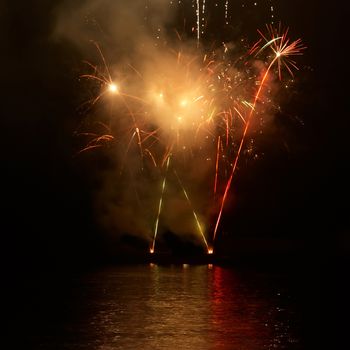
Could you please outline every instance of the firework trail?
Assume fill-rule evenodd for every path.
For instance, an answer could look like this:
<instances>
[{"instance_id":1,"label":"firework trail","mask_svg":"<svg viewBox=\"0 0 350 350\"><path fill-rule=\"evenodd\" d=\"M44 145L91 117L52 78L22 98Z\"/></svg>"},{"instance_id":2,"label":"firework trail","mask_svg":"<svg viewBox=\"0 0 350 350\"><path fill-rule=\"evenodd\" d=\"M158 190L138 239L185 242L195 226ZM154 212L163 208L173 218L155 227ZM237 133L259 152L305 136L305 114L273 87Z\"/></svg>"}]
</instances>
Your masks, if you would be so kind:
<instances>
[{"instance_id":1,"label":"firework trail","mask_svg":"<svg viewBox=\"0 0 350 350\"><path fill-rule=\"evenodd\" d=\"M224 15L225 19L225 24L226 24L230 23L228 21L228 12L229 0L226 0L225 3L225 17Z\"/></svg>"},{"instance_id":2,"label":"firework trail","mask_svg":"<svg viewBox=\"0 0 350 350\"><path fill-rule=\"evenodd\" d=\"M191 209L199 232L207 249L208 252L209 248L209 247L200 223L197 215L194 209L193 208L192 204L186 190L181 181L176 171L174 169L174 173L176 177L178 180L180 186Z\"/></svg>"},{"instance_id":3,"label":"firework trail","mask_svg":"<svg viewBox=\"0 0 350 350\"><path fill-rule=\"evenodd\" d=\"M197 0L196 18L197 30L197 45L199 44L200 36L200 0Z\"/></svg>"},{"instance_id":4,"label":"firework trail","mask_svg":"<svg viewBox=\"0 0 350 350\"><path fill-rule=\"evenodd\" d=\"M170 160L170 155L167 159L166 169L164 177L162 183L161 194L158 207L158 211L156 221L155 223L154 234L151 248L150 249L150 253L153 254L155 250L155 246L158 230L159 220L162 208L163 198L166 185L166 182L168 171Z\"/></svg>"},{"instance_id":5,"label":"firework trail","mask_svg":"<svg viewBox=\"0 0 350 350\"><path fill-rule=\"evenodd\" d=\"M277 61L279 78L281 81L281 68L283 64L292 76L293 73L290 67L291 66L298 69L294 61L290 59L290 56L301 55L304 47L299 39L291 43L287 37L288 29L280 36L278 33L280 33L281 27L280 26L279 31L274 29L270 24L267 28L271 38L268 40L266 36L260 31L259 32L266 43L258 52L258 54L268 47L270 47L274 53L274 57L270 63L264 74L257 92L254 98L254 101L247 119L239 147L233 163L231 173L228 181L225 190L221 203L220 209L214 230L213 239L215 242L218 228L227 196L229 190L232 182L246 137L255 109L257 102L259 99L269 73L273 66Z\"/></svg>"},{"instance_id":6,"label":"firework trail","mask_svg":"<svg viewBox=\"0 0 350 350\"><path fill-rule=\"evenodd\" d=\"M219 134L217 145L217 150L216 161L215 172L214 189L214 196L216 193L217 189L218 173L219 167L220 149L221 138Z\"/></svg>"}]
</instances>

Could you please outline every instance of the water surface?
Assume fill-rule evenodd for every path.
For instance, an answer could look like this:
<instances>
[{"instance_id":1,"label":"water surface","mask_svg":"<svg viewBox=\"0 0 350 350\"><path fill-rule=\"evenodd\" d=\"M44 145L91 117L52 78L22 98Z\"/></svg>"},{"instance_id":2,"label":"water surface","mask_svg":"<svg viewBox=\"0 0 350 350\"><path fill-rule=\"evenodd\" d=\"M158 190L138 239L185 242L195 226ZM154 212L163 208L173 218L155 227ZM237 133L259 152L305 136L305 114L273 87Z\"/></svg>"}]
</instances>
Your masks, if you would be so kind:
<instances>
[{"instance_id":1,"label":"water surface","mask_svg":"<svg viewBox=\"0 0 350 350\"><path fill-rule=\"evenodd\" d=\"M119 266L104 268L73 280L69 296L60 305L62 313L59 318L49 317L30 335L37 349L97 349L102 350L121 349L125 350L138 349L150 350L165 349L199 349L203 350L216 349L224 350L301 349L299 326L299 315L296 300L286 278L278 274L245 270L239 270L209 265L176 265L162 266L151 264L149 265Z\"/></svg>"}]
</instances>

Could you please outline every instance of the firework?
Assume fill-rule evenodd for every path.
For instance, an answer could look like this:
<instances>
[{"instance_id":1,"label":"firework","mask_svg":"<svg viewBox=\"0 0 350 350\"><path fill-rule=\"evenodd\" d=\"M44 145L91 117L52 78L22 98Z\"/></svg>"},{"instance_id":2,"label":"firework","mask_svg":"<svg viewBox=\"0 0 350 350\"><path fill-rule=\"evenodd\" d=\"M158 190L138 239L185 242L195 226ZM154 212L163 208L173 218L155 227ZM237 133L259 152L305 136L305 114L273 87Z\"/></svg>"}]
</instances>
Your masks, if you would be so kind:
<instances>
[{"instance_id":1,"label":"firework","mask_svg":"<svg viewBox=\"0 0 350 350\"><path fill-rule=\"evenodd\" d=\"M197 0L197 44L194 48L185 43L175 52L171 47L156 48L148 58L112 70L108 65L99 46L95 44L101 56L102 64L100 68L88 63L92 72L82 76L97 83L99 92L91 101L91 105L113 101L113 112L105 134L79 133L91 138L82 151L89 150L117 140L119 148L123 150L121 169L125 167L130 159L139 159L138 175L146 177L156 169L160 176L161 192L157 191L158 204L153 229L150 252L154 253L168 183L170 162L178 186L188 204L204 247L209 254L213 254L213 248L226 202L239 161L255 117L266 111L267 102L272 100L273 95L266 97L269 83L275 74L281 81L283 68L293 76L293 69L298 69L293 57L301 54L304 47L299 39L291 42L288 37L288 31L268 24L266 32L258 31L261 39L246 52L238 57L236 52L231 52L225 44L215 50L206 50L198 45L204 24L206 2ZM192 191L188 191L194 183L202 188L200 199L189 196ZM216 211L214 226L208 212ZM206 231L199 217L206 217ZM227 20L228 1L225 1L225 19ZM130 167L134 172L136 167ZM210 187L205 185L211 183Z\"/></svg>"},{"instance_id":2,"label":"firework","mask_svg":"<svg viewBox=\"0 0 350 350\"><path fill-rule=\"evenodd\" d=\"M258 101L265 85L267 78L271 70L277 62L278 69L278 73L280 80L282 79L281 70L282 65L284 65L290 74L293 75L292 71L290 67L291 66L298 69L294 61L290 59L291 56L300 55L305 48L302 44L300 39L297 40L290 43L289 39L287 37L288 29L281 33L281 25L278 31L270 25L267 28L270 35L269 40L260 30L259 33L266 42L258 52L257 55L267 48L271 48L273 52L272 59L267 68L260 83L260 85L255 95L253 103L246 122L237 153L234 159L230 176L225 189L222 199L220 209L214 230L213 239L215 241L216 236L222 213L225 203L237 166L241 153L256 107ZM252 53L258 48L258 45L254 45Z\"/></svg>"}]
</instances>

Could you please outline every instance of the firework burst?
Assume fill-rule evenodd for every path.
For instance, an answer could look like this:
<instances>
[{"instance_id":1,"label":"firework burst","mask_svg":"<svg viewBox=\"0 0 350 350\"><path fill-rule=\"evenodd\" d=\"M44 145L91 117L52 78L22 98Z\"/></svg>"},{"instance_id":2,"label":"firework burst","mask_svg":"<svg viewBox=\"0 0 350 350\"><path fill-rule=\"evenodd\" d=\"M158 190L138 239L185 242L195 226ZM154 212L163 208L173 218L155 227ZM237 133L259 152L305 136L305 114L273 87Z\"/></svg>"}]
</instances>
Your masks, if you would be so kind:
<instances>
[{"instance_id":1,"label":"firework burst","mask_svg":"<svg viewBox=\"0 0 350 350\"><path fill-rule=\"evenodd\" d=\"M159 176L160 191L156 187L151 201L155 202L154 198L159 198L151 240L150 253L154 252L168 184L177 185L185 198L194 220L194 227L208 254L212 254L223 212L237 167L255 116L267 111L264 95L276 69L278 76L281 80L284 67L291 75L297 67L293 57L302 54L303 46L300 39L293 41L288 40L288 30L268 25L266 33L258 31L261 37L247 52L239 56L229 50L225 44L214 50L207 51L197 44L193 47L183 44L176 52L170 48L156 48L150 58L129 63L126 68L110 69L99 46L95 44L100 54L102 63L101 68L88 63L91 72L82 76L97 83L99 92L90 102L91 106L113 100L113 111L105 134L80 133L91 138L81 152L99 147L109 142L118 142L118 146L123 152L120 168L124 169L130 159L138 158L139 166L137 172L146 177L156 169ZM201 11L197 2L197 16ZM201 196L192 195L198 192L200 187ZM205 12L205 2L201 10ZM215 185L209 187L208 182ZM199 27L197 33L199 40Z\"/></svg>"}]
</instances>

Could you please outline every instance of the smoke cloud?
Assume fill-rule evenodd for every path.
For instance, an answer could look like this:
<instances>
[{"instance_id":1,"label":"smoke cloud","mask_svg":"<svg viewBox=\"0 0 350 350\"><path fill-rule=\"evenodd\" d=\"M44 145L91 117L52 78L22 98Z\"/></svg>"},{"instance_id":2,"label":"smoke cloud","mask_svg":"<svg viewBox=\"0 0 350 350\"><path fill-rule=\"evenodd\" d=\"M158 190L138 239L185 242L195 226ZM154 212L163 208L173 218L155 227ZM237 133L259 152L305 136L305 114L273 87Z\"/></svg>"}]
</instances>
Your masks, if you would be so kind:
<instances>
[{"instance_id":1,"label":"smoke cloud","mask_svg":"<svg viewBox=\"0 0 350 350\"><path fill-rule=\"evenodd\" d=\"M142 0L132 1L91 0L75 2L66 1L57 10L57 21L55 37L73 42L91 62L87 67L86 79L97 83L94 91L97 98L92 99L91 106L99 123L105 127L105 134L99 134L87 145L102 146L101 141L109 140L109 156L113 165L109 170L100 172L100 185L96 187L95 201L97 217L105 231L112 235L131 234L143 237L150 242L156 233L161 236L163 232L170 231L182 237L193 237L200 246L211 240L209 232L213 227L213 219L217 214L244 126L245 120L252 108L252 93L257 89L254 85L263 64L254 63L248 68L238 59L241 53L237 44L233 42L212 46L210 50L201 49L196 40L197 15L192 6L179 32L177 5L161 0L148 1ZM270 112L264 107L265 115ZM114 94L109 91L112 85Z\"/></svg>"}]
</instances>

